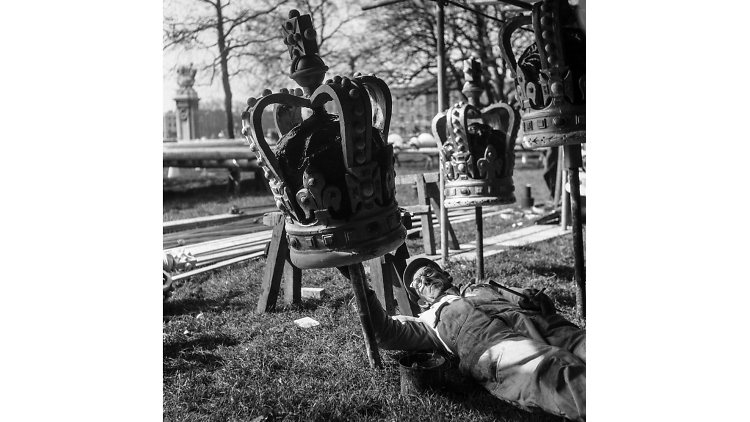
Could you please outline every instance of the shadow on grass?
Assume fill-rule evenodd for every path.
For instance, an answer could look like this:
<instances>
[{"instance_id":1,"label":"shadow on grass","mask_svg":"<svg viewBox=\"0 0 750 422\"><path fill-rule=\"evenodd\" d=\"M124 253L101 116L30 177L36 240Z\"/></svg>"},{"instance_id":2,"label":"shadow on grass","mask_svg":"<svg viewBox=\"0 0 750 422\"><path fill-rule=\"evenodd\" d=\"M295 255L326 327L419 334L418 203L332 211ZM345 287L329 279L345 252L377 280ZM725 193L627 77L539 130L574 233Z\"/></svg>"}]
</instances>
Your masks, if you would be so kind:
<instances>
[{"instance_id":1,"label":"shadow on grass","mask_svg":"<svg viewBox=\"0 0 750 422\"><path fill-rule=\"evenodd\" d=\"M470 412L474 411L486 415L491 415L496 420L508 422L558 422L560 418L546 413L540 410L534 410L528 411L520 409L494 396L476 381L461 374L459 367L459 360L455 357L449 357L451 366L445 373L445 383L440 387L414 394L417 398L427 395L435 395L443 401L452 403L463 412ZM385 361L385 365L391 365L398 371L398 361L401 357L415 353L411 352L400 351L393 354ZM410 414L402 420L419 420L419 414ZM441 417L435 420L443 420Z\"/></svg>"},{"instance_id":2,"label":"shadow on grass","mask_svg":"<svg viewBox=\"0 0 750 422\"><path fill-rule=\"evenodd\" d=\"M243 309L249 306L245 303L230 302L233 299L247 293L242 290L231 290L222 296L214 299L204 298L196 296L180 299L170 299L163 304L163 316L164 318L177 316L199 312L208 309L219 311Z\"/></svg>"},{"instance_id":3,"label":"shadow on grass","mask_svg":"<svg viewBox=\"0 0 750 422\"><path fill-rule=\"evenodd\" d=\"M163 181L163 200L175 200L196 199L203 201L210 199L226 199L228 194L232 194L232 190L227 178L222 179L214 177L210 179L168 179ZM240 188L242 193L262 193L266 192L265 187L254 180L250 179L245 179L240 181Z\"/></svg>"},{"instance_id":4,"label":"shadow on grass","mask_svg":"<svg viewBox=\"0 0 750 422\"><path fill-rule=\"evenodd\" d=\"M554 296L556 304L566 307L576 308L576 300L574 295L570 294L559 293Z\"/></svg>"},{"instance_id":5,"label":"shadow on grass","mask_svg":"<svg viewBox=\"0 0 750 422\"><path fill-rule=\"evenodd\" d=\"M574 280L575 271L573 267L553 264L547 265L541 265L527 264L525 266L527 270L537 275L548 277L554 276L558 279L563 280Z\"/></svg>"},{"instance_id":6,"label":"shadow on grass","mask_svg":"<svg viewBox=\"0 0 750 422\"><path fill-rule=\"evenodd\" d=\"M163 357L164 361L163 370L163 375L170 375L176 372L199 367L206 369L212 369L217 368L223 365L224 359L208 351L214 350L220 346L234 346L240 342L234 338L223 334L211 336L202 336L199 338L186 341L179 341L163 345Z\"/></svg>"}]
</instances>

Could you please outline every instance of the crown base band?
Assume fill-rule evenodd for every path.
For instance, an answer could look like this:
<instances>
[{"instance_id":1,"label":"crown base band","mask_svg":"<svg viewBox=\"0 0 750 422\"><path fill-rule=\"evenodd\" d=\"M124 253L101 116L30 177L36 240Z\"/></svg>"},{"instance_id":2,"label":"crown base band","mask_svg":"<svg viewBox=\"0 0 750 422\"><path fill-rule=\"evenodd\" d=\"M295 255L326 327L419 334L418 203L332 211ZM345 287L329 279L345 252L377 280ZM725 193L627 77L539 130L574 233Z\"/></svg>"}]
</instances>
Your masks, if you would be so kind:
<instances>
[{"instance_id":1,"label":"crown base band","mask_svg":"<svg viewBox=\"0 0 750 422\"><path fill-rule=\"evenodd\" d=\"M494 197L472 196L454 197L448 198L446 195L445 204L446 208L455 208L473 206L479 206L502 205L511 204L516 202L516 197L512 194L508 197Z\"/></svg>"},{"instance_id":2,"label":"crown base band","mask_svg":"<svg viewBox=\"0 0 750 422\"><path fill-rule=\"evenodd\" d=\"M378 237L365 242L354 242L346 247L338 249L316 249L300 250L290 249L290 260L297 267L301 269L312 269L338 267L361 263L368 260L380 257L395 250L403 243L406 238L406 230L401 224L399 227L383 236Z\"/></svg>"},{"instance_id":3,"label":"crown base band","mask_svg":"<svg viewBox=\"0 0 750 422\"><path fill-rule=\"evenodd\" d=\"M343 224L336 224L334 219L327 228L319 225L302 226L286 221L287 238L290 246L290 258L294 264L300 268L327 268L353 264L377 257L394 250L402 243L406 236L406 231L401 222L401 213L395 204L389 207L373 209L370 213L371 217L360 218Z\"/></svg>"},{"instance_id":4,"label":"crown base band","mask_svg":"<svg viewBox=\"0 0 750 422\"><path fill-rule=\"evenodd\" d=\"M445 188L445 207L451 208L475 205L476 206L509 204L517 201L514 195L515 188L512 182L512 178L505 178L500 181L509 181L509 183L500 183L490 184L483 180L461 180L453 182L447 182Z\"/></svg>"},{"instance_id":5,"label":"crown base band","mask_svg":"<svg viewBox=\"0 0 750 422\"><path fill-rule=\"evenodd\" d=\"M525 134L522 140L523 148L532 149L570 145L574 145L586 143L586 131L584 130L562 133Z\"/></svg>"}]
</instances>

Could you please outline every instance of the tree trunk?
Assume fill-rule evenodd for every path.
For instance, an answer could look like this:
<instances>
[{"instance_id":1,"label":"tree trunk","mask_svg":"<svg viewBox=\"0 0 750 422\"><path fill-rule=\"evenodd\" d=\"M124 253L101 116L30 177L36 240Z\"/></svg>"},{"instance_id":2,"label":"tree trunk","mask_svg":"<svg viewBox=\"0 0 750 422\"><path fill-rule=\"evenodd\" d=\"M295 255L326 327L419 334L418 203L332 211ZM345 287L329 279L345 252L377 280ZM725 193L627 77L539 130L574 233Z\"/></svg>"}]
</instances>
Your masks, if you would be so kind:
<instances>
[{"instance_id":1,"label":"tree trunk","mask_svg":"<svg viewBox=\"0 0 750 422\"><path fill-rule=\"evenodd\" d=\"M477 52L480 56L478 58L483 68L483 77L486 82L481 84L483 87L488 99L488 104L491 104L495 102L495 96L489 83L490 82L489 73L490 66L495 64L490 62L491 48L488 48L488 40L486 23L482 14L480 13L484 13L484 8L479 5L474 5L474 16L476 19L477 41Z\"/></svg>"},{"instance_id":2,"label":"tree trunk","mask_svg":"<svg viewBox=\"0 0 750 422\"><path fill-rule=\"evenodd\" d=\"M226 138L231 139L235 138L232 109L232 96L228 71L228 53L226 49L225 36L223 29L223 20L221 0L217 0L215 5L217 13L218 46L220 51L220 60L222 84L225 96L224 103L226 118Z\"/></svg>"},{"instance_id":3,"label":"tree trunk","mask_svg":"<svg viewBox=\"0 0 750 422\"><path fill-rule=\"evenodd\" d=\"M505 81L506 75L507 65L503 59L500 59L499 63L501 63L494 68L493 80L498 97L498 101L508 103L508 98L505 91ZM501 9L497 11L499 12L499 19L506 20L504 11ZM496 64L498 60L495 60Z\"/></svg>"}]
</instances>

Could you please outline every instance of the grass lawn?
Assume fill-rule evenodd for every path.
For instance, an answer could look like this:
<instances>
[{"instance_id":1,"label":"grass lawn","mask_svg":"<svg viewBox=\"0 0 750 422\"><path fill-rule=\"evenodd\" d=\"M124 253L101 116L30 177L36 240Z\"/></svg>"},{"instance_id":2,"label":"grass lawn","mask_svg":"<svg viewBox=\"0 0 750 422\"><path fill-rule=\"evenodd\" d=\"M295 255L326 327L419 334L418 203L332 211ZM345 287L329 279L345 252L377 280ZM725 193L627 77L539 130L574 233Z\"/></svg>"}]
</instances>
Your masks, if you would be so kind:
<instances>
[{"instance_id":1,"label":"grass lawn","mask_svg":"<svg viewBox=\"0 0 750 422\"><path fill-rule=\"evenodd\" d=\"M253 260L194 276L182 285L163 306L163 420L250 421L270 420L301 421L560 421L559 417L519 410L495 398L474 382L461 376L456 369L449 370L447 387L415 397L401 397L396 351L380 351L385 369L372 371L369 367L358 317L352 306L353 293L345 278L332 269L303 271L303 287L324 287L328 295L318 300L304 300L302 304L277 308L276 312L256 315L255 311L265 261ZM562 314L580 325L586 325L574 316L575 303L571 235L515 249L485 259L486 276L509 286L546 288ZM176 179L164 184L164 221L228 212L232 204L240 207L271 201L269 194L248 187L240 197L230 197L223 186L209 185L181 193ZM529 182L538 203L545 192L540 169L518 170L514 176L517 189ZM514 223L529 221L523 217L505 220L497 216L485 220L485 237L510 229ZM452 262L449 268L457 281L474 277L473 263ZM473 222L454 226L461 242L475 239ZM416 195L407 186L399 189L399 204L406 205L416 202ZM297 327L292 321L308 316L320 322L321 326L305 329ZM422 253L422 239L409 239L407 243L411 254ZM398 175L407 169L397 168ZM222 184L223 175L216 180Z\"/></svg>"}]
</instances>

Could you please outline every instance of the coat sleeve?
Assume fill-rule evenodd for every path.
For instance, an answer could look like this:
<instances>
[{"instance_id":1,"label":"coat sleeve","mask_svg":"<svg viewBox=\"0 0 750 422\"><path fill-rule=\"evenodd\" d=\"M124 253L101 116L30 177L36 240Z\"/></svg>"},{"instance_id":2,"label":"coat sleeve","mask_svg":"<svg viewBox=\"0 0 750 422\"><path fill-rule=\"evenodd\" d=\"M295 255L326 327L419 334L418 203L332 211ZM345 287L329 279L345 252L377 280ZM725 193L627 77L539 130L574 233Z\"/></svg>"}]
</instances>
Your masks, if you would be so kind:
<instances>
[{"instance_id":1,"label":"coat sleeve","mask_svg":"<svg viewBox=\"0 0 750 422\"><path fill-rule=\"evenodd\" d=\"M488 284L473 284L462 289L462 296L467 297L472 297L477 295L481 290L492 292L491 294L496 297L501 298L514 305L517 305L521 298L520 296L512 294ZM522 293L524 289L513 287L507 287L510 289Z\"/></svg>"},{"instance_id":2,"label":"coat sleeve","mask_svg":"<svg viewBox=\"0 0 750 422\"><path fill-rule=\"evenodd\" d=\"M376 339L378 346L384 349L413 351L432 350L438 350L445 351L435 331L419 318L398 315L390 318L383 309L373 290L367 288L367 299Z\"/></svg>"}]
</instances>

